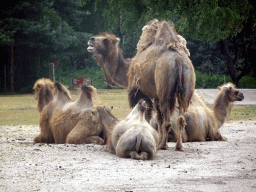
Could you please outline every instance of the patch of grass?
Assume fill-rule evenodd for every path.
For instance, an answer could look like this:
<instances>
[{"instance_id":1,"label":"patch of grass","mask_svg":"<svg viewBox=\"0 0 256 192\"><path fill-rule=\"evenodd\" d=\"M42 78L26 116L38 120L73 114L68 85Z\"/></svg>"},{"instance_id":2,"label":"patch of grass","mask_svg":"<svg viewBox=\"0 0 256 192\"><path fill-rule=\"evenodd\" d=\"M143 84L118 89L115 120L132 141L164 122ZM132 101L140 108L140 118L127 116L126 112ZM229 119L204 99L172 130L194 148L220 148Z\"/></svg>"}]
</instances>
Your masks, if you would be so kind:
<instances>
[{"instance_id":1,"label":"patch of grass","mask_svg":"<svg viewBox=\"0 0 256 192\"><path fill-rule=\"evenodd\" d=\"M0 125L38 125L39 119L39 113L37 109L37 102L34 98L32 94L28 94L26 95L22 95L0 96ZM113 106L114 108L112 111L115 116L119 119L122 119L126 117L130 111L126 89L116 89L112 90L102 89L97 89L98 97L96 103L97 105L102 104L109 106ZM231 113L227 120L232 120L232 121L248 119L256 119L256 106L233 106ZM79 95L79 91L74 91L76 92L72 92L72 98L76 99ZM210 108L212 107L208 105Z\"/></svg>"}]
</instances>

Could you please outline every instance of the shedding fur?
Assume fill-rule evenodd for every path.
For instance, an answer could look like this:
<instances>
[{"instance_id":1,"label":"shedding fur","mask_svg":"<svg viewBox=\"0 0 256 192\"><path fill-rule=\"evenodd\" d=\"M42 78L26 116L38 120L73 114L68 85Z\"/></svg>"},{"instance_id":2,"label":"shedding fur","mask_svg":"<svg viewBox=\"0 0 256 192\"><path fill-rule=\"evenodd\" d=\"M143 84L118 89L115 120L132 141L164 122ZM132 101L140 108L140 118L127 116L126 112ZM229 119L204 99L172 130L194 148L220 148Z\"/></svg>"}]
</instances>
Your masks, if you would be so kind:
<instances>
[{"instance_id":1,"label":"shedding fur","mask_svg":"<svg viewBox=\"0 0 256 192\"><path fill-rule=\"evenodd\" d=\"M132 60L128 59L124 59L121 48L119 48L118 41L115 35L108 33L103 33L93 37L88 42L88 51L92 53L99 61L99 65L107 76L113 81L122 86L127 87L129 102L131 108L135 107L137 103L140 99L144 99L152 109L153 104L152 101L153 99L155 108L158 113L158 123L161 128L159 129L160 141L160 148L167 149L167 138L170 125L170 117L178 101L179 110L183 117L189 105L189 102L193 94L195 86L195 77L194 68L188 56L188 52L183 51L186 47L185 42L176 32L173 23L165 21L159 21L155 19L142 28L142 34L137 45L137 54ZM176 147L177 150L183 150L181 140L178 140ZM151 110L147 110L146 117L148 123L152 115Z\"/></svg>"},{"instance_id":2,"label":"shedding fur","mask_svg":"<svg viewBox=\"0 0 256 192\"><path fill-rule=\"evenodd\" d=\"M151 127L148 123L145 118L145 114L147 107L146 102L141 100L138 103L130 113L125 119L119 122L115 121L114 127L111 131L108 136L107 150L123 158L130 158L139 160L143 160L152 159L158 148L159 138L158 132Z\"/></svg>"},{"instance_id":3,"label":"shedding fur","mask_svg":"<svg viewBox=\"0 0 256 192\"><path fill-rule=\"evenodd\" d=\"M70 93L67 88L58 82L54 82L54 96L51 102L43 108L43 109L40 113L39 125L40 129L40 134L34 138L34 142L37 143L53 143L55 142L52 131L50 123L50 121L53 115L61 108L66 104L70 102L72 102L72 97L71 99Z\"/></svg>"},{"instance_id":4,"label":"shedding fur","mask_svg":"<svg viewBox=\"0 0 256 192\"><path fill-rule=\"evenodd\" d=\"M55 143L65 143L80 144L84 143L87 144L91 143L103 145L106 142L100 137L102 130L99 125L99 121L97 117L97 113L93 106L93 97L96 96L96 89L92 86L85 84L81 86L81 92L78 98L75 102L70 102L66 104L56 112L50 120L50 124L53 136Z\"/></svg>"},{"instance_id":5,"label":"shedding fur","mask_svg":"<svg viewBox=\"0 0 256 192\"><path fill-rule=\"evenodd\" d=\"M184 128L185 130L182 135L182 142L207 141L226 141L225 137L221 135L219 129L223 125L228 114L234 101L242 101L244 98L243 94L236 89L234 84L228 83L218 87L219 91L217 96L214 102L213 109L214 110L210 110L205 104L198 94L194 93L190 104L186 114L185 115L186 124L180 123L179 120L179 112L177 108L175 110L171 119L173 126L169 134L169 141L175 142L177 141L178 133L177 133L179 129Z\"/></svg>"}]
</instances>

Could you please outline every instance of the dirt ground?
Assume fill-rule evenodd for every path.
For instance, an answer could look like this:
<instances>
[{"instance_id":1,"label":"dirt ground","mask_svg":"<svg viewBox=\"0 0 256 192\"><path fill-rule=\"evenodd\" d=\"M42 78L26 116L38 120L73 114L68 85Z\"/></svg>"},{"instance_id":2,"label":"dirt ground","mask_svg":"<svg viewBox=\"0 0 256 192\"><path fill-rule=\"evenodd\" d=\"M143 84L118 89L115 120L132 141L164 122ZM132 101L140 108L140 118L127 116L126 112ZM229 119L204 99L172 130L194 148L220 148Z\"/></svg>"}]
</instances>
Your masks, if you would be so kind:
<instances>
[{"instance_id":1,"label":"dirt ground","mask_svg":"<svg viewBox=\"0 0 256 192\"><path fill-rule=\"evenodd\" d=\"M94 145L46 144L33 144L33 139L39 132L38 126L0 126L0 191L6 191L10 192L15 191L208 191L256 191L256 120L247 120L249 121L228 122L222 127L221 133L228 138L228 142L197 142L184 144L186 151L182 152L174 151L175 143L169 143L169 150L159 150L153 160L144 161L120 158L105 151L104 146Z\"/></svg>"}]
</instances>

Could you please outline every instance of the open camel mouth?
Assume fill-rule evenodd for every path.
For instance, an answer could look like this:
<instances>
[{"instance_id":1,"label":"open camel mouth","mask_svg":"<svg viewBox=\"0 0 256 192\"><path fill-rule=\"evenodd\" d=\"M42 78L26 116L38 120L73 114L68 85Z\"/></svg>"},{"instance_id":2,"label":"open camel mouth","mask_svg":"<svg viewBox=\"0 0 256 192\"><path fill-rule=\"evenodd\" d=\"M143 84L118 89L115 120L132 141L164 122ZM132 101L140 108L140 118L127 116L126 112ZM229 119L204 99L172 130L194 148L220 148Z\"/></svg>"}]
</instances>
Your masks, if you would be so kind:
<instances>
[{"instance_id":1,"label":"open camel mouth","mask_svg":"<svg viewBox=\"0 0 256 192\"><path fill-rule=\"evenodd\" d=\"M88 52L93 53L95 50L95 48L93 44L92 43L91 44L89 40L88 45L88 49L87 47Z\"/></svg>"}]
</instances>

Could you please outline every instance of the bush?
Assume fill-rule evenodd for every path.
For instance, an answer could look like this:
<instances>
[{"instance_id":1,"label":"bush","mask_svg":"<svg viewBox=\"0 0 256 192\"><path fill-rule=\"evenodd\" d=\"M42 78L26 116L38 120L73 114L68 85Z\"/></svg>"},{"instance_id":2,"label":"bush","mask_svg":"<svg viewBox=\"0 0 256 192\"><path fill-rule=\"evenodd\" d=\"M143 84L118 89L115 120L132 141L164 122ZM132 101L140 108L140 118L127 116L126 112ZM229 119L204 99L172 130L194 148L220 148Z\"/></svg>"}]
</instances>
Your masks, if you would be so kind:
<instances>
[{"instance_id":1,"label":"bush","mask_svg":"<svg viewBox=\"0 0 256 192\"><path fill-rule=\"evenodd\" d=\"M103 71L97 66L92 66L94 67L87 67L83 69L79 70L75 70L75 69L68 71L63 72L61 71L57 73L56 74L56 80L63 83L64 84L69 88L73 87L72 86L72 82L71 82L73 78L85 78L85 80L88 79L92 78L93 80L93 86L98 89L103 89L107 88L107 86L104 75Z\"/></svg>"},{"instance_id":2,"label":"bush","mask_svg":"<svg viewBox=\"0 0 256 192\"><path fill-rule=\"evenodd\" d=\"M242 88L256 88L256 78L254 78L250 76L245 76L241 78L239 82L239 87Z\"/></svg>"},{"instance_id":3,"label":"bush","mask_svg":"<svg viewBox=\"0 0 256 192\"><path fill-rule=\"evenodd\" d=\"M195 72L196 76L196 88L216 88L221 85L228 82L232 82L231 78L228 76L219 75L203 73L199 71L196 70Z\"/></svg>"},{"instance_id":4,"label":"bush","mask_svg":"<svg viewBox=\"0 0 256 192\"><path fill-rule=\"evenodd\" d=\"M232 82L232 80L230 76L227 76L204 73L201 72L196 70L195 72L196 76L196 88L216 88L221 85L228 82ZM243 76L239 82L239 88L256 88L256 78L254 78L250 76Z\"/></svg>"}]
</instances>

